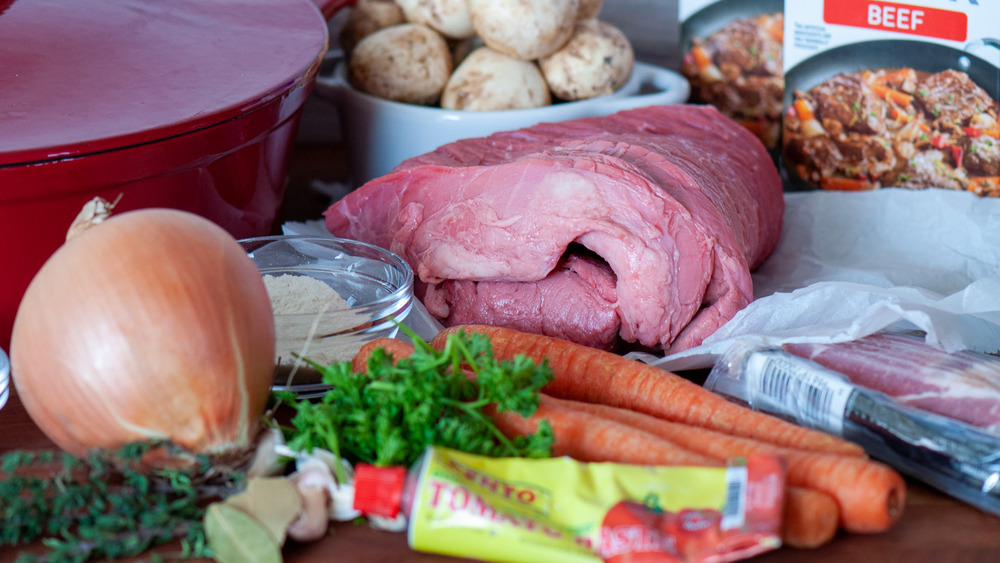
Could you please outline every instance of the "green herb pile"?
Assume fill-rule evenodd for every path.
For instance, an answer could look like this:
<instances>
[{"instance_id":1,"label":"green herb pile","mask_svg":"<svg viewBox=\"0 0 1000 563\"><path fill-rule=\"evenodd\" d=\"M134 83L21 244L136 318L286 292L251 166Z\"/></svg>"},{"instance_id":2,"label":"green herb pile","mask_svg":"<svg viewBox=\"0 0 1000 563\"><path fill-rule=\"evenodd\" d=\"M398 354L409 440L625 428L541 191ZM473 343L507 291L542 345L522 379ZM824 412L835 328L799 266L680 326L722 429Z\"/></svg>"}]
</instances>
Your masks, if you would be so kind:
<instances>
[{"instance_id":1,"label":"green herb pile","mask_svg":"<svg viewBox=\"0 0 1000 563\"><path fill-rule=\"evenodd\" d=\"M164 447L170 453L174 447L165 444L137 443L114 450L99 450L82 459L49 451L12 451L0 457L0 522L0 544L15 545L40 541L47 551L37 554L22 554L17 561L76 562L92 559L135 556L154 546L175 542L180 546L175 553L158 554L153 560L212 556L206 542L202 519L208 504L243 488L243 474L214 467L205 456L194 456L194 467L183 470L170 468L139 471L139 458L153 447Z\"/></svg>"},{"instance_id":2,"label":"green herb pile","mask_svg":"<svg viewBox=\"0 0 1000 563\"><path fill-rule=\"evenodd\" d=\"M172 553L156 552L151 560L213 557L213 552L242 541L245 535L264 537L259 524L238 513L236 499L247 497L241 504L263 504L276 511L275 500L295 495L293 486L259 479L247 481L243 473L206 456L195 455L167 443L134 443L115 450L96 450L84 459L50 451L12 451L0 457L0 545L41 545L45 550L21 555L19 562L69 562L137 556L150 548L167 544L179 546ZM460 333L449 336L445 349L438 351L402 327L418 345L410 357L396 360L379 347L369 357L365 374L353 373L350 361L323 366L310 362L332 388L318 401L297 400L293 394L277 394L292 409L291 427L283 428L289 447L304 452L320 446L352 461L391 465L412 465L431 444L489 456L548 457L551 453L553 434L549 424L542 422L536 434L509 439L498 430L488 414L494 409L530 416L537 410L541 389L553 378L546 362L539 365L524 357L498 363L486 335ZM183 469L141 467L140 459L154 448L163 448L169 456L184 456L194 464ZM283 519L276 526L282 533L297 512L263 515ZM219 527L255 531L236 538L218 533ZM214 525L221 544L206 536L206 525ZM280 542L266 547L280 554Z\"/></svg>"},{"instance_id":3,"label":"green herb pile","mask_svg":"<svg viewBox=\"0 0 1000 563\"><path fill-rule=\"evenodd\" d=\"M461 332L449 335L444 349L438 351L412 333L407 333L416 344L415 352L408 358L394 358L379 347L369 357L365 374L354 373L349 362L323 366L311 364L321 371L324 383L332 387L318 402L296 401L292 395L281 395L295 410L291 428L286 429L287 444L295 450L310 451L316 447L324 448L353 462L408 466L414 463L429 446L436 445L487 456L547 457L551 455L553 433L547 422L542 421L536 434L509 439L499 431L488 414L492 407L501 412L512 411L527 417L537 411L540 390L553 378L547 363L538 364L524 356L500 363L494 357L487 335Z\"/></svg>"}]
</instances>

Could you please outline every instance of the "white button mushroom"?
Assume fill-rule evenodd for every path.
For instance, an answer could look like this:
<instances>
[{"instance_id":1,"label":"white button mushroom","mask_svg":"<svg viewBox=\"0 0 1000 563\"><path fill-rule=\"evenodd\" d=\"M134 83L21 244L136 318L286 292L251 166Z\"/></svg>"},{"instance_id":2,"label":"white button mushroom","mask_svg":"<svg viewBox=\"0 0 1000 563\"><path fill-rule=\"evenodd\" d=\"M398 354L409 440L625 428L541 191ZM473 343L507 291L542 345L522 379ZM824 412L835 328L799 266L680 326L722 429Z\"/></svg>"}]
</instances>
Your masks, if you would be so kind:
<instances>
[{"instance_id":1,"label":"white button mushroom","mask_svg":"<svg viewBox=\"0 0 1000 563\"><path fill-rule=\"evenodd\" d=\"M476 33L481 37L486 45L501 53L520 60L534 60L552 53L564 45L572 35L580 0L469 0L471 20Z\"/></svg>"},{"instance_id":2,"label":"white button mushroom","mask_svg":"<svg viewBox=\"0 0 1000 563\"><path fill-rule=\"evenodd\" d=\"M611 24L593 19L578 22L573 36L565 46L552 54L539 60L540 67L553 95L567 101L585 99L612 93L622 87L630 78L634 65L634 52L626 36Z\"/></svg>"},{"instance_id":3,"label":"white button mushroom","mask_svg":"<svg viewBox=\"0 0 1000 563\"><path fill-rule=\"evenodd\" d=\"M455 70L448 82L441 97L441 107L445 109L484 111L528 108L548 105L551 101L549 89L541 72L534 62L515 59L495 51L488 47L480 47L469 54Z\"/></svg>"},{"instance_id":4,"label":"white button mushroom","mask_svg":"<svg viewBox=\"0 0 1000 563\"><path fill-rule=\"evenodd\" d=\"M350 9L345 22L339 34L339 44L346 54L350 54L361 39L380 29L405 22L405 18L402 10L394 0L358 0L357 4Z\"/></svg>"},{"instance_id":5,"label":"white button mushroom","mask_svg":"<svg viewBox=\"0 0 1000 563\"><path fill-rule=\"evenodd\" d=\"M379 30L362 39L355 48L348 63L349 81L354 88L372 95L400 102L423 105L433 104L437 101L452 71L452 59L447 43L441 35L423 24L404 23Z\"/></svg>"},{"instance_id":6,"label":"white button mushroom","mask_svg":"<svg viewBox=\"0 0 1000 563\"><path fill-rule=\"evenodd\" d=\"M472 37L475 33L472 26L469 9L468 0L396 0L409 22L425 24L448 38L461 39Z\"/></svg>"}]
</instances>

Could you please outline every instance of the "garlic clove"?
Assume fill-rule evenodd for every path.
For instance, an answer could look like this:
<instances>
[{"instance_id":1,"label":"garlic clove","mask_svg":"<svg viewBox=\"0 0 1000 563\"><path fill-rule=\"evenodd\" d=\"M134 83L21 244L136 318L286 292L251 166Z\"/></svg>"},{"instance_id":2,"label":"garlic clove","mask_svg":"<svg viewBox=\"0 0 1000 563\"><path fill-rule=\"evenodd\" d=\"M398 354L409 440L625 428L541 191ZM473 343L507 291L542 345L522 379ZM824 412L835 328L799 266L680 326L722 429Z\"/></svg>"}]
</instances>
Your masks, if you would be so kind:
<instances>
[{"instance_id":1,"label":"garlic clove","mask_svg":"<svg viewBox=\"0 0 1000 563\"><path fill-rule=\"evenodd\" d=\"M293 475L293 481L302 501L302 508L297 519L290 524L287 530L287 537L302 542L308 542L317 540L325 536L329 528L328 508L329 500L325 485L315 479L304 478L296 481ZM316 472L309 472L303 477L307 477Z\"/></svg>"},{"instance_id":2,"label":"garlic clove","mask_svg":"<svg viewBox=\"0 0 1000 563\"><path fill-rule=\"evenodd\" d=\"M345 476L345 481L339 484L335 476L338 459L333 453L316 447L310 454L299 454L296 459L297 471L310 471L325 472L329 477L327 484L327 490L331 500L329 507L329 519L337 521L349 521L361 516L361 512L353 508L354 496L354 474L353 467L345 460L340 458L339 462Z\"/></svg>"},{"instance_id":3,"label":"garlic clove","mask_svg":"<svg viewBox=\"0 0 1000 563\"><path fill-rule=\"evenodd\" d=\"M276 428L268 428L263 434L257 444L254 454L247 471L247 478L281 475L286 465L286 456L281 451L280 447L284 445L284 440L280 430Z\"/></svg>"},{"instance_id":4,"label":"garlic clove","mask_svg":"<svg viewBox=\"0 0 1000 563\"><path fill-rule=\"evenodd\" d=\"M407 530L408 521L407 517L401 512L395 518L389 518L370 514L366 517L373 528L394 532L401 532Z\"/></svg>"}]
</instances>

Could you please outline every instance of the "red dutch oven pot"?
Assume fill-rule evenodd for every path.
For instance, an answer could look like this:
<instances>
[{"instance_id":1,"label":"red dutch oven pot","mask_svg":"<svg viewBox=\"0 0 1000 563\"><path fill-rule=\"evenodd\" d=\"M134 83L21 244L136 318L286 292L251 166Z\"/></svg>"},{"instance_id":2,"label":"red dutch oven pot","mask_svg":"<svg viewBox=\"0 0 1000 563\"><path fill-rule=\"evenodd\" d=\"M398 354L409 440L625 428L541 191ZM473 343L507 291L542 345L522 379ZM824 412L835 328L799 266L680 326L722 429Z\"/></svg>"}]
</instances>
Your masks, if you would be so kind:
<instances>
[{"instance_id":1,"label":"red dutch oven pot","mask_svg":"<svg viewBox=\"0 0 1000 563\"><path fill-rule=\"evenodd\" d=\"M329 39L325 19L352 0L308 0L0 0L0 262L0 347L9 347L12 324L22 295L39 267L64 242L66 230L84 204L97 195L112 200L121 197L115 212L148 207L171 207L195 212L214 221L238 238L268 234L275 228L287 181L287 162L304 102L310 93Z\"/></svg>"}]
</instances>

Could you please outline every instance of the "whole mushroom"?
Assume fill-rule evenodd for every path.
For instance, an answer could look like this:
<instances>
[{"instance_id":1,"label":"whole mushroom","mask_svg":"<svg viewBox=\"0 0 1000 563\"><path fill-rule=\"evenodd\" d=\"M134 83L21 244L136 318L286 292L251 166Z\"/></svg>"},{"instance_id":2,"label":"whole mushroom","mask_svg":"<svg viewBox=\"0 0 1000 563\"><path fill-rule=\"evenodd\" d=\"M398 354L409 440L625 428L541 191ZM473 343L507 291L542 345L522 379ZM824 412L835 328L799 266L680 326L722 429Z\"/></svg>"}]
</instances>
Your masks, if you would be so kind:
<instances>
[{"instance_id":1,"label":"whole mushroom","mask_svg":"<svg viewBox=\"0 0 1000 563\"><path fill-rule=\"evenodd\" d=\"M463 39L471 37L475 34L471 21L468 0L395 0L403 12L407 21L426 25L450 39Z\"/></svg>"},{"instance_id":2,"label":"whole mushroom","mask_svg":"<svg viewBox=\"0 0 1000 563\"><path fill-rule=\"evenodd\" d=\"M611 24L594 19L577 22L572 38L566 45L557 51L539 60L539 65L552 93L559 99L570 101L590 98L615 92L629 80L634 66L634 52L626 36Z\"/></svg>"},{"instance_id":3,"label":"whole mushroom","mask_svg":"<svg viewBox=\"0 0 1000 563\"><path fill-rule=\"evenodd\" d=\"M471 22L474 29L488 47L514 58L527 61L539 59L557 50L567 42L573 33L579 7L579 0L469 0Z\"/></svg>"},{"instance_id":4,"label":"whole mushroom","mask_svg":"<svg viewBox=\"0 0 1000 563\"><path fill-rule=\"evenodd\" d=\"M548 105L552 102L549 89L536 63L512 58L487 47L480 47L469 54L453 73L446 86L441 98L441 107L446 109L485 111L528 108Z\"/></svg>"},{"instance_id":5,"label":"whole mushroom","mask_svg":"<svg viewBox=\"0 0 1000 563\"><path fill-rule=\"evenodd\" d=\"M423 24L405 23L381 29L362 39L355 48L348 65L349 81L354 88L372 95L404 103L423 105L436 103L452 71L452 57L446 41L440 34Z\"/></svg>"},{"instance_id":6,"label":"whole mushroom","mask_svg":"<svg viewBox=\"0 0 1000 563\"><path fill-rule=\"evenodd\" d=\"M406 20L402 10L394 0L358 0L357 4L350 9L343 27L339 36L340 47L349 55L357 44L365 37L380 29L405 22Z\"/></svg>"}]
</instances>

